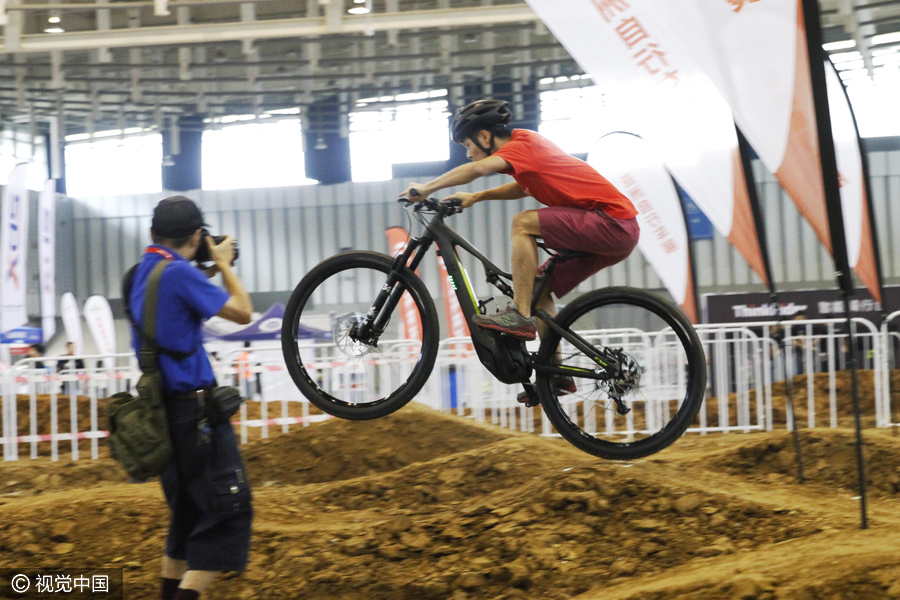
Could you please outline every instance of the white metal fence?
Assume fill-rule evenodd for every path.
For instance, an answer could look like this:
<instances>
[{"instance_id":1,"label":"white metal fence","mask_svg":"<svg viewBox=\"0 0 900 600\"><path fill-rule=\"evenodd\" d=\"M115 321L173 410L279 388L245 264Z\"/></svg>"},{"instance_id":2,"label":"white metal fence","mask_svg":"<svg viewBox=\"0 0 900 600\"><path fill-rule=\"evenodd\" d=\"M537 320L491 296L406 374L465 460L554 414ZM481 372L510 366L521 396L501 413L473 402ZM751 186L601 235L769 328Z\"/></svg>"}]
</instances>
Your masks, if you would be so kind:
<instances>
[{"instance_id":1,"label":"white metal fence","mask_svg":"<svg viewBox=\"0 0 900 600\"><path fill-rule=\"evenodd\" d=\"M727 325L701 325L696 328L705 348L709 373L706 396L696 424L689 432L704 434L769 430L778 427L793 428L790 411L786 410L782 383L786 376L807 375L805 386L794 387L795 400L806 400L796 408L806 415L802 427L838 426L848 409L838 405L839 378L847 363L849 351L845 320L830 319L783 322L785 354L776 341L777 322ZM90 457L99 457L99 440L108 435L102 417L107 396L133 387L140 375L133 354L120 354L113 357L83 356L86 368L56 370L56 360L26 359L0 375L3 402L1 439L5 460L18 460L21 452L33 458L49 453L52 460L59 460L60 450L68 450L73 460L81 457L79 440L89 440ZM540 412L515 400L521 386L501 384L488 373L471 349L468 338L451 338L441 342L433 374L416 400L441 411L451 411L506 428L552 435L552 427ZM310 405L293 383L286 370L279 344L232 351L213 364L220 384L238 386L246 400L236 421L244 444L252 437L269 437L272 427L286 433L293 424L305 426L328 418ZM666 415L657 414L684 384L684 367L673 358L671 332L607 330L580 333L607 343L613 338L642 355L641 363L650 365L642 383L648 401L634 407L645 427ZM332 344L310 344L303 351L312 354L311 375L323 389L336 393L380 393L406 377L417 355L416 341L387 342L374 374L334 369L340 351ZM889 329L900 317L900 312L891 315L881 329L863 318L852 321L860 359L862 389L875 426L886 427L893 423L889 390L889 367L900 348L900 334ZM627 418L619 431L611 415L601 414L585 426L611 434L633 434L634 423ZM59 423L60 406L68 409L68 424ZM825 395L827 399L827 414L820 414ZM38 369L36 363L43 360L47 366Z\"/></svg>"}]
</instances>

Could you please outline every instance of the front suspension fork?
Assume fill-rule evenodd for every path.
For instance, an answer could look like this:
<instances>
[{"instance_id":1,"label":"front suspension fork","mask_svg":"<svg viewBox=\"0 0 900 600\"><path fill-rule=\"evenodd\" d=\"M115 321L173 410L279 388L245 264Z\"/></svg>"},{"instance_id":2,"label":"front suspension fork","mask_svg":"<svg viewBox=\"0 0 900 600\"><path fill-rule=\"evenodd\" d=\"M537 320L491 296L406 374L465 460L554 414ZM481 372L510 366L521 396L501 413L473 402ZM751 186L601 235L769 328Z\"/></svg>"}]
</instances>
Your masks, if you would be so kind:
<instances>
[{"instance_id":1,"label":"front suspension fork","mask_svg":"<svg viewBox=\"0 0 900 600\"><path fill-rule=\"evenodd\" d=\"M376 346L378 339L383 332L394 309L397 305L402 295L406 291L400 284L400 270L406 265L414 271L418 266L428 246L419 238L412 238L403 253L394 257L387 279L367 313L365 319L350 331L351 339ZM419 246L423 246L422 250L414 256L410 263L410 258Z\"/></svg>"}]
</instances>

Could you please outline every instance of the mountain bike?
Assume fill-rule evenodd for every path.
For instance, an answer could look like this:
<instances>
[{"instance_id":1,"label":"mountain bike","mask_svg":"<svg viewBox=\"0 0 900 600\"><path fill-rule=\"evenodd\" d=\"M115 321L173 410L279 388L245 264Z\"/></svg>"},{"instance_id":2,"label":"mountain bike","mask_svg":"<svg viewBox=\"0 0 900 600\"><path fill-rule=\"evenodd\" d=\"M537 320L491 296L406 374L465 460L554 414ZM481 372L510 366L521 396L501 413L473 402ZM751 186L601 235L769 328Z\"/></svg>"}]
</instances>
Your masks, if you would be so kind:
<instances>
[{"instance_id":1,"label":"mountain bike","mask_svg":"<svg viewBox=\"0 0 900 600\"><path fill-rule=\"evenodd\" d=\"M468 252L484 266L487 282L512 299L511 274L503 271L443 221L462 210L457 201L441 202L431 198L406 205L425 229L422 235L410 239L405 248L394 256L365 251L348 251L322 261L300 281L287 304L281 337L284 356L293 381L313 405L334 416L354 420L374 419L393 413L418 395L431 374L438 354L439 324L435 304L416 270L433 244L437 245L471 333L471 346L486 369L504 384L522 384L530 407L540 405L557 432L579 449L606 459L630 460L658 452L677 440L693 421L701 405L706 385L706 360L700 340L690 322L675 305L647 291L625 287L612 287L584 293L553 316L535 306L557 264L586 254L551 250L538 243L551 256L535 283L532 313L549 327L535 353L521 340L473 325L472 317L487 312L487 303L478 299L461 263L459 250ZM299 335L301 319L320 314L326 308L333 313L332 344L308 344ZM554 377L571 376L578 391L566 394L554 386Z\"/></svg>"}]
</instances>

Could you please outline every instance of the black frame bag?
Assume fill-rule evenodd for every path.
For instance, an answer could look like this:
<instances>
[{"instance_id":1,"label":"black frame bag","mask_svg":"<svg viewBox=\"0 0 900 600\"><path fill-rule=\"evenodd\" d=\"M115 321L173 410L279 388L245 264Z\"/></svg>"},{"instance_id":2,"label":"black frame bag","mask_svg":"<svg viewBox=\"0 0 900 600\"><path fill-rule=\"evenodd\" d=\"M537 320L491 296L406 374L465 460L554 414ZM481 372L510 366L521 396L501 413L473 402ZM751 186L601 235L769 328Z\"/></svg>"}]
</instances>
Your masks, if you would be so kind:
<instances>
[{"instance_id":1,"label":"black frame bag","mask_svg":"<svg viewBox=\"0 0 900 600\"><path fill-rule=\"evenodd\" d=\"M155 266L149 277L145 294L142 324L138 329L141 341L138 360L142 375L136 385L137 397L128 392L117 393L111 397L107 408L109 437L108 442L113 456L133 479L143 481L162 473L174 458L174 447L170 437L157 360L159 349L155 342L159 283L163 272L171 261L166 259Z\"/></svg>"}]
</instances>

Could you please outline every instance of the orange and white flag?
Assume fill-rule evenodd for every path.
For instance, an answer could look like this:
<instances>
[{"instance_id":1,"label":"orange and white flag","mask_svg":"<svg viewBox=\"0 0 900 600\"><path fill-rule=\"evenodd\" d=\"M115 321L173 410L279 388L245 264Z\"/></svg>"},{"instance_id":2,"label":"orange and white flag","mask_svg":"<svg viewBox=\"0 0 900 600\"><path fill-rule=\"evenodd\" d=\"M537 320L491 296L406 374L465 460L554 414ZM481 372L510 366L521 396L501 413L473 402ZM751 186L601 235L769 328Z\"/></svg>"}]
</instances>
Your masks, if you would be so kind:
<instances>
[{"instance_id":1,"label":"orange and white flag","mask_svg":"<svg viewBox=\"0 0 900 600\"><path fill-rule=\"evenodd\" d=\"M413 299L407 291L401 296L400 307L404 339L417 340L422 340L422 329L421 318L415 304ZM409 234L403 228L397 227L391 227L385 231L388 242L389 253L392 257L402 253L406 250Z\"/></svg>"}]
</instances>

